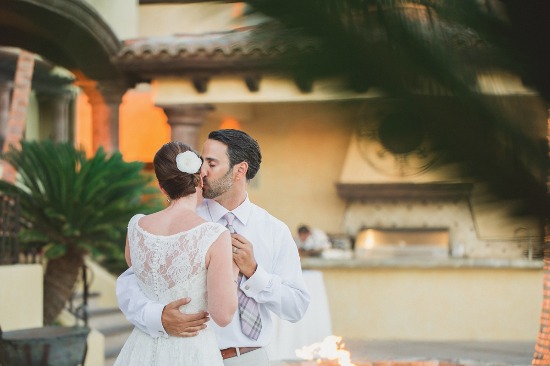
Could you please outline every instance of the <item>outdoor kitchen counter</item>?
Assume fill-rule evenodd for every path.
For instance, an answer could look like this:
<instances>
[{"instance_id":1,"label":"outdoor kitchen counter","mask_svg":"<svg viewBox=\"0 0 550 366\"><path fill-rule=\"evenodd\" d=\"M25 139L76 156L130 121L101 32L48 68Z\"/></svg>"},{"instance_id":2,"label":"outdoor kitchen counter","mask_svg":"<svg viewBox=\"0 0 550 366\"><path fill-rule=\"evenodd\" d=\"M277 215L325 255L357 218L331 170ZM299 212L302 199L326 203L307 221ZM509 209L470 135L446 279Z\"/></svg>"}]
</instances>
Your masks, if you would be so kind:
<instances>
[{"instance_id":1,"label":"outdoor kitchen counter","mask_svg":"<svg viewBox=\"0 0 550 366\"><path fill-rule=\"evenodd\" d=\"M323 276L323 286L326 290L332 327L334 334L348 338L388 340L393 339L416 341L422 340L461 341L528 341L537 336L543 297L543 264L542 260L514 259L449 258L419 258L403 257L358 259L335 259L307 257L301 259L304 272L321 272Z\"/></svg>"},{"instance_id":2,"label":"outdoor kitchen counter","mask_svg":"<svg viewBox=\"0 0 550 366\"><path fill-rule=\"evenodd\" d=\"M329 259L318 257L306 257L301 259L303 269L321 270L332 269L393 268L414 268L418 269L425 268L485 268L528 269L539 270L543 268L543 260L514 259L499 259L477 258L408 258L404 257L376 258Z\"/></svg>"}]
</instances>

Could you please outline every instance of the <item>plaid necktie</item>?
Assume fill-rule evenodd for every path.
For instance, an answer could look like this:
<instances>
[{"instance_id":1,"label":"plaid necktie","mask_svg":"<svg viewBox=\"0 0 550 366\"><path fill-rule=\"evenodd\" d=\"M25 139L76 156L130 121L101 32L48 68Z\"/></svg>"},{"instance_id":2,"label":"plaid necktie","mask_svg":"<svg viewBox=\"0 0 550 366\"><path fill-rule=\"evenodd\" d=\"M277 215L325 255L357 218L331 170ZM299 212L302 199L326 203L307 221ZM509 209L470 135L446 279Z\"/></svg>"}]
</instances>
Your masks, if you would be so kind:
<instances>
[{"instance_id":1,"label":"plaid necktie","mask_svg":"<svg viewBox=\"0 0 550 366\"><path fill-rule=\"evenodd\" d=\"M254 340L257 340L260 334L262 327L261 319L259 311L259 307L257 303L254 299L249 297L238 286L238 303L241 327L242 332L248 337ZM232 225L234 220L235 216L232 212L228 212L224 217L227 223L226 227L227 227L231 234L237 233ZM244 276L242 273L239 273L237 282L239 286Z\"/></svg>"}]
</instances>

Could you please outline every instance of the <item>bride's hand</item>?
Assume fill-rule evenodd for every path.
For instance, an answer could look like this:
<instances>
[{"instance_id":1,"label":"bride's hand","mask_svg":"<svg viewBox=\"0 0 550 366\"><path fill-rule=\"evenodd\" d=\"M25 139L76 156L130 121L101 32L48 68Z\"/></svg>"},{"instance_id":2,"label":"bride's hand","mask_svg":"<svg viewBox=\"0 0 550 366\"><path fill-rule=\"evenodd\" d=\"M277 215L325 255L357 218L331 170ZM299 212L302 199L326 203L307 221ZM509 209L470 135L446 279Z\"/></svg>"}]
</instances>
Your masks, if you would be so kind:
<instances>
[{"instance_id":1,"label":"bride's hand","mask_svg":"<svg viewBox=\"0 0 550 366\"><path fill-rule=\"evenodd\" d=\"M191 299L184 298L182 299L176 300L166 305L163 310L161 320L163 326L165 330L170 336L185 337L193 337L198 335L198 331L206 328L206 322L209 321L209 316L208 312L203 312L192 314L187 314L181 313L179 309L180 307L189 303Z\"/></svg>"}]
</instances>

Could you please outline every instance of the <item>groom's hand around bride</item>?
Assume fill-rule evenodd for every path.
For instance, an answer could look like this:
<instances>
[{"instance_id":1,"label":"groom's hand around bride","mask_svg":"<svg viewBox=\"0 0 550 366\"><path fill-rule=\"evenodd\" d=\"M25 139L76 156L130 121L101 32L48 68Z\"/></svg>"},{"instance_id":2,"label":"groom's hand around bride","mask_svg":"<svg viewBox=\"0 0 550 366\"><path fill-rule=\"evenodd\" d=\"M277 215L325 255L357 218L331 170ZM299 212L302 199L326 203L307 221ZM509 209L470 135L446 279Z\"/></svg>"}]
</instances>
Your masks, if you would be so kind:
<instances>
[{"instance_id":1,"label":"groom's hand around bride","mask_svg":"<svg viewBox=\"0 0 550 366\"><path fill-rule=\"evenodd\" d=\"M181 313L179 309L180 307L189 303L192 300L188 298L184 298L173 301L165 306L162 313L161 320L163 326L165 330L170 336L185 337L193 337L198 335L198 331L206 328L206 322L209 321L209 314L205 311L193 314L187 314Z\"/></svg>"}]
</instances>

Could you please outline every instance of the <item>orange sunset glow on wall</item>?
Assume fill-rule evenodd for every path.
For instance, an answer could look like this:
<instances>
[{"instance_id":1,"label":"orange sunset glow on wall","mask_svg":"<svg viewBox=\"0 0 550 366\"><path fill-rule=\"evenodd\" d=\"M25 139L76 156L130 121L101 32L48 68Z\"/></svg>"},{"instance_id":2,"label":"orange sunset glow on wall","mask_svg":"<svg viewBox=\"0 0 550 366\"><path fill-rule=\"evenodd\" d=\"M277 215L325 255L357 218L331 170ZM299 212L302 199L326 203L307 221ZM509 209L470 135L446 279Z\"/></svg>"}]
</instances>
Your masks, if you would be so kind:
<instances>
[{"instance_id":1,"label":"orange sunset glow on wall","mask_svg":"<svg viewBox=\"0 0 550 366\"><path fill-rule=\"evenodd\" d=\"M120 107L119 142L119 147L125 161L135 161L152 162L154 155L160 146L170 140L170 127L166 121L166 117L162 109L154 105L152 95L148 89L143 91L134 89L128 91L124 96ZM92 155L92 122L91 107L85 95L81 94L77 99L76 116L75 140L77 145L85 150L88 155Z\"/></svg>"}]
</instances>

